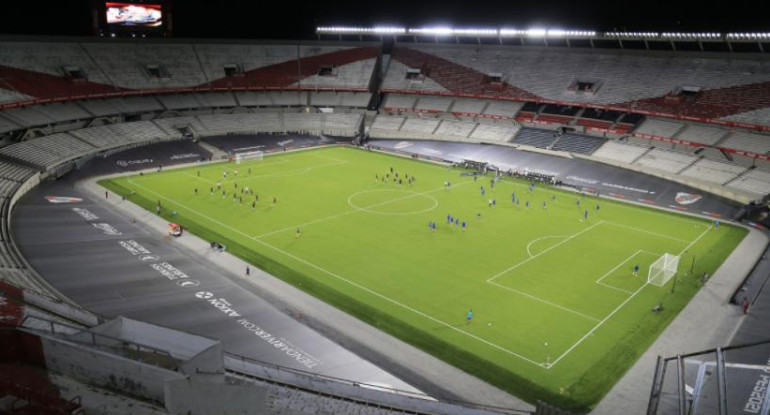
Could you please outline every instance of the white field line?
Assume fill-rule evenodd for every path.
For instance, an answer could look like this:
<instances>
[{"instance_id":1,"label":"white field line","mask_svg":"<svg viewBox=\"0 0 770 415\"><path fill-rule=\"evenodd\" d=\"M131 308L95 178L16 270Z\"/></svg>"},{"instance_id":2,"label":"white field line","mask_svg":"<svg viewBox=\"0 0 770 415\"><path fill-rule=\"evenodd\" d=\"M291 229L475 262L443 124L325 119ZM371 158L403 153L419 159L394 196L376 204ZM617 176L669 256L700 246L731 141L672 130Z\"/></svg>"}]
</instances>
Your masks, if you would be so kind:
<instances>
[{"instance_id":1,"label":"white field line","mask_svg":"<svg viewBox=\"0 0 770 415\"><path fill-rule=\"evenodd\" d=\"M605 222L602 220L574 234L567 237L562 241L546 249L541 252L522 261L502 271L486 280L487 283L490 283L501 276L538 257L563 244L590 230L595 227Z\"/></svg>"},{"instance_id":2,"label":"white field line","mask_svg":"<svg viewBox=\"0 0 770 415\"><path fill-rule=\"evenodd\" d=\"M300 168L283 172L276 172L268 174L254 175L246 175L239 177L244 182L249 183L249 180L258 178L281 177L287 177L287 176L304 174L314 169L339 165L347 163L347 161L338 162L325 164L314 166ZM210 180L185 172L179 172L175 174L180 174L206 182L212 185L219 183L224 183L233 182L240 179L236 177L232 177L228 179L224 179L218 182ZM297 174L292 173L301 172Z\"/></svg>"},{"instance_id":3,"label":"white field line","mask_svg":"<svg viewBox=\"0 0 770 415\"><path fill-rule=\"evenodd\" d=\"M523 296L542 303L562 310L596 322L600 321L599 319L572 309L560 305L538 297L515 289L492 281L486 281L490 284L496 286Z\"/></svg>"},{"instance_id":4,"label":"white field line","mask_svg":"<svg viewBox=\"0 0 770 415\"><path fill-rule=\"evenodd\" d=\"M541 363L509 350L475 335L460 329L438 319L397 301L348 279L285 251L259 239L255 239L255 241L286 256L322 272L391 303L417 314L427 319L459 333L463 334L487 345L521 359L538 367L543 367ZM243 236L251 239L251 237L239 230L199 212L165 196L159 194L143 186L133 183L138 187L163 199L169 201L194 213L208 220Z\"/></svg>"},{"instance_id":5,"label":"white field line","mask_svg":"<svg viewBox=\"0 0 770 415\"><path fill-rule=\"evenodd\" d=\"M173 172L169 174L183 175L201 180L210 184L234 182L234 181L239 180L247 181L254 178L275 177L283 177L298 172L302 172L298 174L303 174L314 169L344 164L349 161L339 159L316 155L316 157L334 161L333 163L321 164L321 165L301 167L296 169L280 172L275 172L264 174L251 175L245 174L236 177L234 174L229 174L227 179L223 179L218 181L209 180L190 173L186 171ZM252 166L263 167L290 162L290 159L284 159L266 163L254 162L249 164L251 165L242 164L239 166L247 166L246 169Z\"/></svg>"},{"instance_id":6,"label":"white field line","mask_svg":"<svg viewBox=\"0 0 770 415\"><path fill-rule=\"evenodd\" d=\"M332 157L322 155L314 154L309 154L311 155L318 158L321 158L338 162L342 162L346 163L349 161L347 160L339 159Z\"/></svg>"},{"instance_id":7,"label":"white field line","mask_svg":"<svg viewBox=\"0 0 770 415\"><path fill-rule=\"evenodd\" d=\"M644 252L646 251L638 250L637 251L610 270L601 277L595 281L597 284L616 290L627 293L628 294L632 294L632 292L628 290L622 289L609 284L602 283L601 281L633 258L640 253Z\"/></svg>"},{"instance_id":8,"label":"white field line","mask_svg":"<svg viewBox=\"0 0 770 415\"><path fill-rule=\"evenodd\" d=\"M257 163L256 161L253 166L260 167L265 167L289 162L289 159L284 159L268 162ZM187 168L176 171L172 171L167 173L167 175L186 175L191 177L195 177L205 181L208 181L208 180L192 175L187 172ZM205 165L201 167L206 169L213 167L211 166L221 167L223 166L218 164L216 165ZM147 178L152 176L143 176L143 178ZM215 183L217 182L209 181L210 183ZM243 166L247 164L242 164L239 166ZM246 177L251 177L249 176L243 176ZM247 166L247 168L251 166Z\"/></svg>"},{"instance_id":9,"label":"white field line","mask_svg":"<svg viewBox=\"0 0 770 415\"><path fill-rule=\"evenodd\" d=\"M595 326L585 335L569 348L560 356L555 360L546 366L548 370L556 364L584 341L621 309L625 305L648 285L646 282L645 284L635 291L615 309ZM691 242L683 249L682 249L678 255L680 255L689 249L711 230L712 226L708 226L707 229Z\"/></svg>"},{"instance_id":10,"label":"white field line","mask_svg":"<svg viewBox=\"0 0 770 415\"><path fill-rule=\"evenodd\" d=\"M372 208L381 206L400 201L436 192L444 189L443 185L442 187L419 193L415 193L395 199L389 200L360 208L358 208L311 221L305 223L284 228L251 237L253 239L257 239L269 236L290 230L294 230L299 227L303 227L333 219L354 213L360 212ZM471 182L464 182L454 186L457 187ZM399 189L391 189L395 191Z\"/></svg>"},{"instance_id":11,"label":"white field line","mask_svg":"<svg viewBox=\"0 0 770 415\"><path fill-rule=\"evenodd\" d=\"M613 222L607 221L606 223L614 226L632 230L637 232L644 233L656 236L663 238L674 240L680 242L688 242L688 240L681 239L664 234L654 232L639 228L634 227Z\"/></svg>"},{"instance_id":12,"label":"white field line","mask_svg":"<svg viewBox=\"0 0 770 415\"><path fill-rule=\"evenodd\" d=\"M557 238L566 238L570 236L568 235L548 235L550 236L545 236L538 238L535 239L529 242L526 248L528 254L531 258L533 256L531 253L531 245L538 241L546 239Z\"/></svg>"}]
</instances>

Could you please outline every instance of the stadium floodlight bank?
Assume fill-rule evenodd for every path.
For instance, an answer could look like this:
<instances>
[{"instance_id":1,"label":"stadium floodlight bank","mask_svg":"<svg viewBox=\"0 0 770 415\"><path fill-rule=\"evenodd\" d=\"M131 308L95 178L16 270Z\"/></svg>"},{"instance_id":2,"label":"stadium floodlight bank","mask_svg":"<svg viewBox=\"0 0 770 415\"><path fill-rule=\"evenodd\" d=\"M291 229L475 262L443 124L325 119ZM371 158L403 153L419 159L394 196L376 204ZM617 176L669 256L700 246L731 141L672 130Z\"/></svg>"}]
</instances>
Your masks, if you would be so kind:
<instances>
[{"instance_id":1,"label":"stadium floodlight bank","mask_svg":"<svg viewBox=\"0 0 770 415\"><path fill-rule=\"evenodd\" d=\"M680 256L665 253L663 256L650 265L647 283L659 286L664 286L670 279L676 275L680 259Z\"/></svg>"},{"instance_id":2,"label":"stadium floodlight bank","mask_svg":"<svg viewBox=\"0 0 770 415\"><path fill-rule=\"evenodd\" d=\"M260 150L251 151L236 153L234 159L237 165L243 161L250 160L257 160L261 161L264 157L264 152Z\"/></svg>"},{"instance_id":3,"label":"stadium floodlight bank","mask_svg":"<svg viewBox=\"0 0 770 415\"><path fill-rule=\"evenodd\" d=\"M316 35L348 35L407 36L465 37L478 38L482 37L517 38L574 38L598 40L638 40L661 41L692 41L715 42L750 43L762 42L770 39L770 32L731 32L727 33L715 31L701 32L670 32L648 31L615 31L603 32L595 30L568 30L557 28L532 27L528 28L458 28L445 26L429 27L396 27L382 26L368 27L346 26L324 26L316 28Z\"/></svg>"}]
</instances>

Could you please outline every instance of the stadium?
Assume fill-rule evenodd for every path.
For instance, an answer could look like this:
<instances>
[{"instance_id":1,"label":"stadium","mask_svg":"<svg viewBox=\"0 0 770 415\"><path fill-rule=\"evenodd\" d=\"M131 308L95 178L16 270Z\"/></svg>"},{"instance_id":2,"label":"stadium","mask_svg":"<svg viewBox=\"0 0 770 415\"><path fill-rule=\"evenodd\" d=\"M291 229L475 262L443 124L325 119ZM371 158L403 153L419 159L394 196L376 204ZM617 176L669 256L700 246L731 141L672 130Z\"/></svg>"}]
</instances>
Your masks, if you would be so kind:
<instances>
[{"instance_id":1,"label":"stadium","mask_svg":"<svg viewBox=\"0 0 770 415\"><path fill-rule=\"evenodd\" d=\"M93 2L93 36L0 36L0 414L767 414L770 409L770 262L770 65L768 32L567 30L544 27L317 26L307 39L265 40L173 37L171 1Z\"/></svg>"}]
</instances>

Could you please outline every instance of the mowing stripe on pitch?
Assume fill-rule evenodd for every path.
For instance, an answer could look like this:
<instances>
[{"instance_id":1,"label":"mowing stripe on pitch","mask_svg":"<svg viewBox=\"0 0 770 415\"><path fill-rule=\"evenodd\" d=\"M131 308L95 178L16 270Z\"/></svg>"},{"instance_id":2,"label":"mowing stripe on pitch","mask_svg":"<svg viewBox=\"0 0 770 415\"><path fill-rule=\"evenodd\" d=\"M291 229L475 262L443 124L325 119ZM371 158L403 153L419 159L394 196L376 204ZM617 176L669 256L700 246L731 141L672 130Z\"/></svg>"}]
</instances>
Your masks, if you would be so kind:
<instances>
[{"instance_id":1,"label":"mowing stripe on pitch","mask_svg":"<svg viewBox=\"0 0 770 415\"><path fill-rule=\"evenodd\" d=\"M604 220L600 220L600 221L574 234L567 237L562 241L548 248L543 251L520 262L510 267L487 279L486 282L490 283L501 276L536 258L565 243L584 233L605 222Z\"/></svg>"},{"instance_id":2,"label":"mowing stripe on pitch","mask_svg":"<svg viewBox=\"0 0 770 415\"><path fill-rule=\"evenodd\" d=\"M563 358L566 356L592 334L615 314L649 284L647 282L635 291L616 308L585 335L569 348L564 353L551 363L545 366L549 369L559 362ZM679 256L690 248L696 243L712 229L712 226L708 226L707 229L680 251Z\"/></svg>"},{"instance_id":3,"label":"mowing stripe on pitch","mask_svg":"<svg viewBox=\"0 0 770 415\"><path fill-rule=\"evenodd\" d=\"M309 266L360 289L407 310L415 313L429 320L439 324L447 328L467 336L506 353L539 367L544 367L543 363L535 361L475 335L460 329L418 310L390 298L373 290L325 269L308 261L298 257L259 239L253 239L257 242L284 255ZM133 183L138 187L163 199L171 202L197 215L243 236L251 239L251 237L241 231L197 211L174 200L133 182L128 177L128 181Z\"/></svg>"},{"instance_id":4,"label":"mowing stripe on pitch","mask_svg":"<svg viewBox=\"0 0 770 415\"><path fill-rule=\"evenodd\" d=\"M416 193L390 200L381 202L361 208L355 208L355 209L315 220L301 224L280 229L252 237L252 239L257 239L290 230L294 230L298 227L305 227L305 226L322 222L350 214L365 211L363 210L381 206L416 197L436 192L444 189L443 185L442 187L420 193ZM455 187L461 186L470 182L457 184Z\"/></svg>"},{"instance_id":5,"label":"mowing stripe on pitch","mask_svg":"<svg viewBox=\"0 0 770 415\"><path fill-rule=\"evenodd\" d=\"M626 229L642 233L653 235L658 237L665 238L673 240L680 242L690 242L687 240L682 239L663 234L654 232L643 229L630 226L610 221L606 221L607 224Z\"/></svg>"},{"instance_id":6,"label":"mowing stripe on pitch","mask_svg":"<svg viewBox=\"0 0 770 415\"><path fill-rule=\"evenodd\" d=\"M632 292L612 285L603 283L602 280L610 275L626 263L636 256L641 253L645 253L650 254L649 252L642 250L637 250L637 251L610 270L601 277L595 281L598 284L608 288L627 293L628 294L632 294Z\"/></svg>"}]
</instances>

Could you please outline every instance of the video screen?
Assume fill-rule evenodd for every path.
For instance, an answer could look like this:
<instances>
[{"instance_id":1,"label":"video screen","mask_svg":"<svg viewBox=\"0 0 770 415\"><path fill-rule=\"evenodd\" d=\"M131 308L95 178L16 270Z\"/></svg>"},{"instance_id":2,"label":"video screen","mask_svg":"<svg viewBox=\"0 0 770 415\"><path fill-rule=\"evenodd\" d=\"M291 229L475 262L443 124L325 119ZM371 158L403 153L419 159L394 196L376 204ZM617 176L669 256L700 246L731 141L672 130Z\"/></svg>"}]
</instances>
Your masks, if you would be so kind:
<instances>
[{"instance_id":1,"label":"video screen","mask_svg":"<svg viewBox=\"0 0 770 415\"><path fill-rule=\"evenodd\" d=\"M148 4L128 3L106 2L106 12L107 24L116 27L124 27L129 28L133 27L140 28L148 28L161 27L163 23L162 20L162 6L159 4Z\"/></svg>"}]
</instances>

